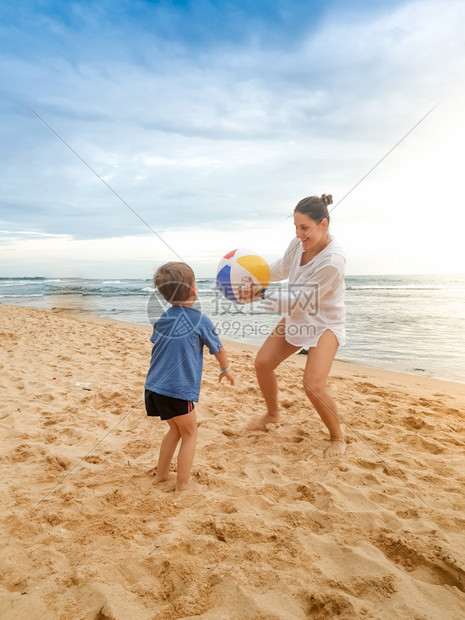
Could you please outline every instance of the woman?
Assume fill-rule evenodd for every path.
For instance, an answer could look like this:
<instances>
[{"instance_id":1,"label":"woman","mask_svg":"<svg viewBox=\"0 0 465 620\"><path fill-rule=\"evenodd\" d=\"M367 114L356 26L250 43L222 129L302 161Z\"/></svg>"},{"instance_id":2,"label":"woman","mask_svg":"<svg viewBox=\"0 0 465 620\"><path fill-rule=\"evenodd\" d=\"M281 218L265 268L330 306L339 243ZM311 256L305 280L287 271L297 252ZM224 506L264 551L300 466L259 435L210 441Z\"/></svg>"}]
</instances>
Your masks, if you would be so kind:
<instances>
[{"instance_id":1,"label":"woman","mask_svg":"<svg viewBox=\"0 0 465 620\"><path fill-rule=\"evenodd\" d=\"M331 366L339 345L343 345L345 341L344 277L345 257L342 249L328 233L329 220L328 205L332 203L332 195L306 197L298 203L294 211L296 238L290 244L283 258L271 264L271 281L289 280L288 292L277 289L259 289L252 287L243 290L242 301L249 302L260 297L266 301L267 310L285 314L257 353L255 367L259 385L266 402L267 411L265 415L252 417L246 427L250 430L264 430L267 424L279 422L278 397L278 388L274 370L280 363L303 347L309 348L303 377L304 391L328 429L330 436L330 444L325 451L325 456L332 457L344 454L346 446L342 433L335 401L327 391L326 385Z\"/></svg>"}]
</instances>

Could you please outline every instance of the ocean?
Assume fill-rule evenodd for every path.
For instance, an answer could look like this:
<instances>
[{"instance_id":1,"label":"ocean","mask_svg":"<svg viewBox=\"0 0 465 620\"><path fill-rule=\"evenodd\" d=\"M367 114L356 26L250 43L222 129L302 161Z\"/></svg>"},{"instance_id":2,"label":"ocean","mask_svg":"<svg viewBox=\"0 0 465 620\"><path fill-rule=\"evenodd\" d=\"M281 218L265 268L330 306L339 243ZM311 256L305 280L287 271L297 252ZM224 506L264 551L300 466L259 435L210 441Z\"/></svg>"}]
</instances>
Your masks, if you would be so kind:
<instances>
[{"instance_id":1,"label":"ocean","mask_svg":"<svg viewBox=\"0 0 465 620\"><path fill-rule=\"evenodd\" d=\"M461 382L465 382L465 275L423 275L413 276L346 276L347 344L338 350L338 359L375 367ZM73 278L51 279L38 277L34 278L0 278L0 304L6 304L60 310L71 310L83 316L94 315L148 325L161 312L151 280L124 279L83 279ZM238 306L226 301L218 292L213 278L198 279L199 295L197 306L213 320L221 338L260 345L280 318L278 316L260 311L260 304Z\"/></svg>"}]
</instances>

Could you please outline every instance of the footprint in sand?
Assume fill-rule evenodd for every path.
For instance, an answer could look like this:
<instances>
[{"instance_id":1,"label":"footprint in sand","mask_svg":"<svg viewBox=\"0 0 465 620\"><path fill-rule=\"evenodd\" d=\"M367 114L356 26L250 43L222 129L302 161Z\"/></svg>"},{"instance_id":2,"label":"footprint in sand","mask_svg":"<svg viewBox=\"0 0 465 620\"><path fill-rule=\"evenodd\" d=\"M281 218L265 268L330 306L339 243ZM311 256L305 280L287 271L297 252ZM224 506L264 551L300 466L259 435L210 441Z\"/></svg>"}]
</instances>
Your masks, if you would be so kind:
<instances>
[{"instance_id":1,"label":"footprint in sand","mask_svg":"<svg viewBox=\"0 0 465 620\"><path fill-rule=\"evenodd\" d=\"M425 427L426 423L419 417L410 416L403 418L402 423L403 426L408 429L415 430L413 429L418 430ZM433 428L430 425L429 428Z\"/></svg>"},{"instance_id":2,"label":"footprint in sand","mask_svg":"<svg viewBox=\"0 0 465 620\"><path fill-rule=\"evenodd\" d=\"M37 458L37 454L31 446L27 444L21 444L16 447L13 453L9 457L10 462L23 462L28 460ZM41 454L45 453L41 449Z\"/></svg>"},{"instance_id":3,"label":"footprint in sand","mask_svg":"<svg viewBox=\"0 0 465 620\"><path fill-rule=\"evenodd\" d=\"M105 462L100 456L91 454L91 455L86 456L83 460L85 462L93 465L97 465L101 464Z\"/></svg>"},{"instance_id":4,"label":"footprint in sand","mask_svg":"<svg viewBox=\"0 0 465 620\"><path fill-rule=\"evenodd\" d=\"M310 503L314 506L319 509L327 509L332 502L331 494L325 489L323 485L315 485L313 488L307 485L299 485L296 490L300 495L300 499L301 499Z\"/></svg>"},{"instance_id":5,"label":"footprint in sand","mask_svg":"<svg viewBox=\"0 0 465 620\"><path fill-rule=\"evenodd\" d=\"M370 392L374 389L378 389L376 388L378 387L371 383L367 382L359 382L355 384L357 388L360 392L365 394L366 393Z\"/></svg>"},{"instance_id":6,"label":"footprint in sand","mask_svg":"<svg viewBox=\"0 0 465 620\"><path fill-rule=\"evenodd\" d=\"M306 617L311 618L335 618L340 617L349 618L353 618L357 617L355 609L348 597L332 592L329 594L315 594L309 595L307 590L304 595L307 600L307 608Z\"/></svg>"},{"instance_id":7,"label":"footprint in sand","mask_svg":"<svg viewBox=\"0 0 465 620\"><path fill-rule=\"evenodd\" d=\"M413 537L398 538L382 534L374 542L375 546L382 551L387 558L410 573L414 573L415 578L426 583L442 586L446 584L465 592L465 571L458 566L455 558L438 544L431 549L431 557L416 550L415 544L422 546L419 538Z\"/></svg>"},{"instance_id":8,"label":"footprint in sand","mask_svg":"<svg viewBox=\"0 0 465 620\"><path fill-rule=\"evenodd\" d=\"M153 451L153 445L151 442L144 440L133 440L127 444L123 449L124 455L128 456L134 459L146 454L148 452Z\"/></svg>"},{"instance_id":9,"label":"footprint in sand","mask_svg":"<svg viewBox=\"0 0 465 620\"><path fill-rule=\"evenodd\" d=\"M45 461L48 465L48 469L54 472L62 472L69 469L72 464L72 460L66 457L57 455L48 455L45 457Z\"/></svg>"}]
</instances>

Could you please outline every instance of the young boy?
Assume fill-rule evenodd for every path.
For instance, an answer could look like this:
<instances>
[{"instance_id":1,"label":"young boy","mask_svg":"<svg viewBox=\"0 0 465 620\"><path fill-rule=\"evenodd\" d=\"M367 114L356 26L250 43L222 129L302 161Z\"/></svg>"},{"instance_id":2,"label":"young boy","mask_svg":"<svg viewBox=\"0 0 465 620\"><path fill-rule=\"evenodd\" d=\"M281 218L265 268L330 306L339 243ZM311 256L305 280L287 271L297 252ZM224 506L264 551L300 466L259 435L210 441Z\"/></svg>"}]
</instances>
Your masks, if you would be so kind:
<instances>
[{"instance_id":1,"label":"young boy","mask_svg":"<svg viewBox=\"0 0 465 620\"><path fill-rule=\"evenodd\" d=\"M211 354L215 355L220 365L219 381L226 377L233 386L234 379L229 366L226 353L210 319L192 306L196 300L198 291L193 271L187 264L180 262L170 262L160 267L154 277L154 284L160 293L171 305L154 325L151 341L154 345L152 351L150 365L145 384L145 405L148 416L158 416L169 424L169 429L161 444L155 483L160 483L175 477L170 471L170 466L177 444L181 440L177 463L176 490L181 491L191 488L189 480L196 447L197 425L194 401L198 403L203 363L203 345L207 346Z\"/></svg>"}]
</instances>

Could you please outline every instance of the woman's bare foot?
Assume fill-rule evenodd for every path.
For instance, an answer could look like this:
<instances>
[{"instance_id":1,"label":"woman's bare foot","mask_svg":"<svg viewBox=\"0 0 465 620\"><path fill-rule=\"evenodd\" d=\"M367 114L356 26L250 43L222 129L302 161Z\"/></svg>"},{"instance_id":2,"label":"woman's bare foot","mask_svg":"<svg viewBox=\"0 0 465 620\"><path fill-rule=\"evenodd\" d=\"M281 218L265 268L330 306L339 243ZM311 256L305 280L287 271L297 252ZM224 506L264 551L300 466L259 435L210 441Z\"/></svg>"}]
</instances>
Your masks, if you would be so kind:
<instances>
[{"instance_id":1,"label":"woman's bare foot","mask_svg":"<svg viewBox=\"0 0 465 620\"><path fill-rule=\"evenodd\" d=\"M250 431L262 430L266 430L266 424L275 424L279 422L279 415L273 416L269 414L264 415L260 416L259 415L251 417L248 421L246 425L246 429Z\"/></svg>"},{"instance_id":2,"label":"woman's bare foot","mask_svg":"<svg viewBox=\"0 0 465 620\"><path fill-rule=\"evenodd\" d=\"M326 449L324 453L325 458L332 458L336 457L341 456L345 453L346 449L346 442L342 439L330 439L330 445Z\"/></svg>"},{"instance_id":3,"label":"woman's bare foot","mask_svg":"<svg viewBox=\"0 0 465 620\"><path fill-rule=\"evenodd\" d=\"M176 478L176 473L174 472L169 472L166 476L162 476L157 473L155 476L154 480L154 484L158 484L164 482L177 479Z\"/></svg>"}]
</instances>

